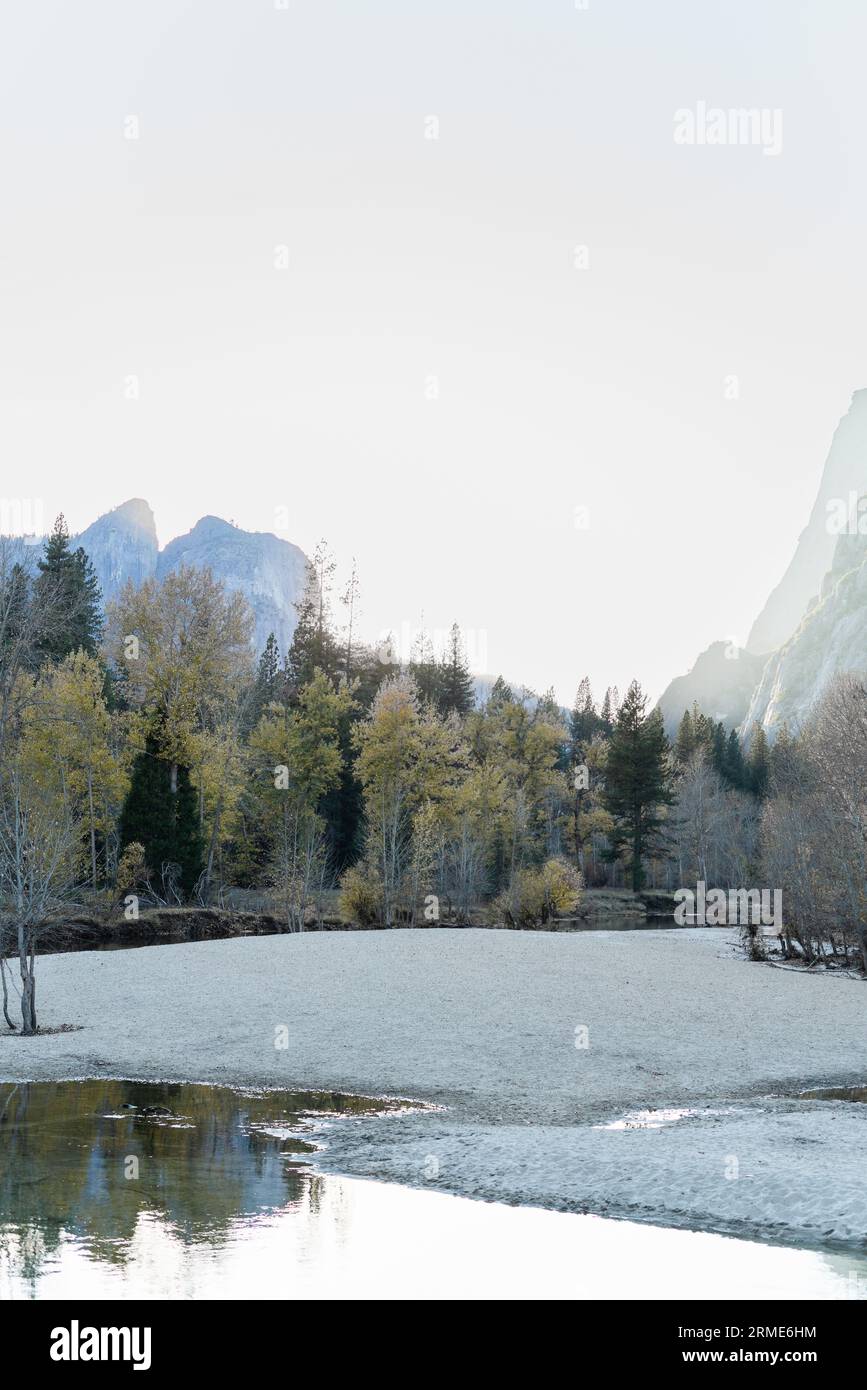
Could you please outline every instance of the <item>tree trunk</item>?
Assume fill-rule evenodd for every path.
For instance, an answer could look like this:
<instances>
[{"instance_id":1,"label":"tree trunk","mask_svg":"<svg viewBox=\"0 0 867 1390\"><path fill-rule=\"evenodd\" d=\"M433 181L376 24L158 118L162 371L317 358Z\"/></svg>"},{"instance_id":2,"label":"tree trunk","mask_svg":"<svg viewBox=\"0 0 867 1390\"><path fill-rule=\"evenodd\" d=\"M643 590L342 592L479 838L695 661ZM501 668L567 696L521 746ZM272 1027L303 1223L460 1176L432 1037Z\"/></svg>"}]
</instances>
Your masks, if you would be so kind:
<instances>
[{"instance_id":1,"label":"tree trunk","mask_svg":"<svg viewBox=\"0 0 867 1390\"><path fill-rule=\"evenodd\" d=\"M641 861L642 847L642 839L640 823L637 815L633 833L632 877L632 888L635 893L639 892L642 886L642 865Z\"/></svg>"},{"instance_id":2,"label":"tree trunk","mask_svg":"<svg viewBox=\"0 0 867 1390\"><path fill-rule=\"evenodd\" d=\"M95 893L97 887L97 864L95 830L95 822L92 773L89 769L88 774L88 789L91 855L92 887Z\"/></svg>"},{"instance_id":3,"label":"tree trunk","mask_svg":"<svg viewBox=\"0 0 867 1390\"><path fill-rule=\"evenodd\" d=\"M19 924L18 933L19 966L22 985L21 999L22 1021L22 1034L28 1036L35 1035L37 1028L35 1002L35 961L29 934L23 924Z\"/></svg>"},{"instance_id":4,"label":"tree trunk","mask_svg":"<svg viewBox=\"0 0 867 1390\"><path fill-rule=\"evenodd\" d=\"M221 819L222 799L216 807L214 815L214 822L210 839L206 863L202 892L203 898L206 904L209 903L215 855L218 843Z\"/></svg>"},{"instance_id":5,"label":"tree trunk","mask_svg":"<svg viewBox=\"0 0 867 1390\"><path fill-rule=\"evenodd\" d=\"M5 1021L10 1030L14 1031L16 1027L11 1018L9 1012L8 987L6 976L6 970L7 966L5 957L0 956L0 980L2 980L2 993L3 1013Z\"/></svg>"}]
</instances>

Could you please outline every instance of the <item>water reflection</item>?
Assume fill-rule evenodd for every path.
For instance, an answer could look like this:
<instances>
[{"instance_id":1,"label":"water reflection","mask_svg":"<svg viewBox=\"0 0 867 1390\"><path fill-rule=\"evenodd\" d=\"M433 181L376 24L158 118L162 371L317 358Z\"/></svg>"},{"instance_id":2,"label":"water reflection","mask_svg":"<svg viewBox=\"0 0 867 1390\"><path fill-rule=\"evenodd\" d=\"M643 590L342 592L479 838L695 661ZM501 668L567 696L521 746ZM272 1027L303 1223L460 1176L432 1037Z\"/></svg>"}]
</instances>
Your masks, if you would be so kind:
<instances>
[{"instance_id":1,"label":"water reflection","mask_svg":"<svg viewBox=\"0 0 867 1390\"><path fill-rule=\"evenodd\" d=\"M796 1098L803 1099L840 1101L850 1103L867 1103L867 1087L854 1085L843 1087L823 1087L806 1090L796 1093Z\"/></svg>"},{"instance_id":2,"label":"water reflection","mask_svg":"<svg viewBox=\"0 0 867 1390\"><path fill-rule=\"evenodd\" d=\"M795 1250L711 1235L483 1202L363 1180L315 1176L306 1170L304 1156L324 1115L360 1123L383 1103L330 1094L243 1093L215 1087L97 1080L80 1083L0 1085L0 1298L548 1298L863 1298L867 1290L867 1259L854 1255Z\"/></svg>"},{"instance_id":3,"label":"water reflection","mask_svg":"<svg viewBox=\"0 0 867 1390\"><path fill-rule=\"evenodd\" d=\"M298 1203L307 1180L291 1160L313 1150L311 1116L379 1114L387 1103L333 1093L239 1092L218 1087L101 1080L63 1083L32 1083L0 1086L0 1257L5 1273L17 1283L35 1285L63 1248L73 1242L80 1253L96 1263L122 1265L131 1259L135 1237L144 1218L176 1242L219 1244L240 1224Z\"/></svg>"}]
</instances>

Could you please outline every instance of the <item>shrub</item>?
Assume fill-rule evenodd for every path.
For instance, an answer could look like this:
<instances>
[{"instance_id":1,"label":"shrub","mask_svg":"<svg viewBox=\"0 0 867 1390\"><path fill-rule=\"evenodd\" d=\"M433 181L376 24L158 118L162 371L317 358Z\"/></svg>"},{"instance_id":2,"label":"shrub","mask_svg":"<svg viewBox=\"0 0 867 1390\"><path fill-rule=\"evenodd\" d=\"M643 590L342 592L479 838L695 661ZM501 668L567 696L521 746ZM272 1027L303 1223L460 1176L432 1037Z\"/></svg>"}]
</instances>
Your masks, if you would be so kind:
<instances>
[{"instance_id":1,"label":"shrub","mask_svg":"<svg viewBox=\"0 0 867 1390\"><path fill-rule=\"evenodd\" d=\"M145 859L145 851L143 846L140 842L134 841L126 845L119 859L116 878L116 885L118 892L121 896L129 892L133 892L146 884L148 877L148 871Z\"/></svg>"},{"instance_id":2,"label":"shrub","mask_svg":"<svg viewBox=\"0 0 867 1390\"><path fill-rule=\"evenodd\" d=\"M764 962L768 957L761 925L745 922L740 925L740 939L749 960L753 962Z\"/></svg>"},{"instance_id":3,"label":"shrub","mask_svg":"<svg viewBox=\"0 0 867 1390\"><path fill-rule=\"evenodd\" d=\"M538 868L529 868L518 871L509 887L496 898L492 906L493 920L511 927L528 928L543 926L558 914L574 912L580 900L582 885L581 875L569 864L560 859L551 859Z\"/></svg>"},{"instance_id":4,"label":"shrub","mask_svg":"<svg viewBox=\"0 0 867 1390\"><path fill-rule=\"evenodd\" d=\"M382 896L380 886L374 877L362 867L356 865L345 872L340 882L339 911L344 922L367 926L376 925L381 919Z\"/></svg>"}]
</instances>

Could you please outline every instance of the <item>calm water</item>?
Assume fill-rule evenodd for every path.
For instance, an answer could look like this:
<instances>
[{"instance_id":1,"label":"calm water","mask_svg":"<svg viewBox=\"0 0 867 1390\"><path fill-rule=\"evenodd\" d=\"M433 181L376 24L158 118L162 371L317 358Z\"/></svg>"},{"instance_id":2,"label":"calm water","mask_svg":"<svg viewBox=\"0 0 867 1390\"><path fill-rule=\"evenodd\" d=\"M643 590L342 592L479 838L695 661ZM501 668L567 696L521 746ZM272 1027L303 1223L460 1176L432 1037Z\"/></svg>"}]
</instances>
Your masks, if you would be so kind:
<instances>
[{"instance_id":1,"label":"calm water","mask_svg":"<svg viewBox=\"0 0 867 1390\"><path fill-rule=\"evenodd\" d=\"M867 1259L776 1247L716 1236L481 1202L362 1180L315 1176L306 1167L323 1123L363 1124L365 1115L383 1112L384 1102L327 1093L238 1092L216 1087L97 1080L54 1084L0 1085L0 1298L381 1298L784 1297L849 1298L867 1295Z\"/></svg>"}]
</instances>

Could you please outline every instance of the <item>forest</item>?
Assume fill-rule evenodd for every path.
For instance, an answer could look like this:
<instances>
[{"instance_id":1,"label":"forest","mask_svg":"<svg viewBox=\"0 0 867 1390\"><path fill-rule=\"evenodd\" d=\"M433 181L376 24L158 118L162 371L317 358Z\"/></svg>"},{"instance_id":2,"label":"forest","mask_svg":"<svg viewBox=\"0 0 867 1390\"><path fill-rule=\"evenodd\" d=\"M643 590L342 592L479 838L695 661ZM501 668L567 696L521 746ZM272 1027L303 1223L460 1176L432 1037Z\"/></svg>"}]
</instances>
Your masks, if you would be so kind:
<instances>
[{"instance_id":1,"label":"forest","mask_svg":"<svg viewBox=\"0 0 867 1390\"><path fill-rule=\"evenodd\" d=\"M46 921L74 903L100 904L130 918L149 905L223 904L228 889L256 891L276 909L287 932L314 928L334 912L347 927L482 925L537 928L574 911L586 889L671 890L700 881L722 888L761 886L782 889L785 920L781 949L794 960L867 963L867 823L863 801L867 772L867 690L857 674L836 679L797 738L783 730L770 747L761 727L743 737L697 710L686 711L672 743L636 680L622 696L611 686L599 702L583 678L571 708L500 678L480 703L457 623L440 652L422 635L406 663L395 660L387 642L374 648L358 640L360 588L356 568L344 592L333 594L334 560L322 542L310 562L292 646L283 654L272 637L257 660L251 650L252 615L242 595L226 592L207 570L183 569L124 591L105 613L92 565L59 518L41 554L0 542L0 972L9 1026L8 958L18 959L23 1031L35 1030L35 961L39 934ZM755 933L746 942L755 957L767 949Z\"/></svg>"}]
</instances>

